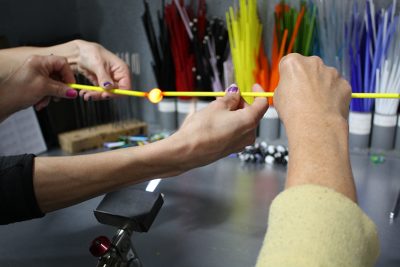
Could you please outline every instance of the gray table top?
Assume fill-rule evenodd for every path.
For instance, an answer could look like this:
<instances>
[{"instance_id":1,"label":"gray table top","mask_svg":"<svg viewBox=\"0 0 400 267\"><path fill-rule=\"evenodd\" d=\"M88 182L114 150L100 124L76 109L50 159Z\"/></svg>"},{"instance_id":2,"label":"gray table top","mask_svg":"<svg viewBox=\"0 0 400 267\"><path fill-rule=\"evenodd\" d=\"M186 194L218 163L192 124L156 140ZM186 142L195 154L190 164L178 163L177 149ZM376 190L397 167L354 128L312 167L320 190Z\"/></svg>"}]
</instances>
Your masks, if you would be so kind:
<instances>
[{"instance_id":1,"label":"gray table top","mask_svg":"<svg viewBox=\"0 0 400 267\"><path fill-rule=\"evenodd\" d=\"M134 234L132 240L144 266L174 266L178 267L217 266L254 266L260 248L267 228L268 209L274 197L283 189L286 172L285 167L274 167L251 165L242 166L236 158L226 158L208 166L196 169L177 177L166 179L161 182L156 191L164 193L166 201L148 234ZM115 229L109 226L101 225L94 219L93 212L103 197L98 197L77 205L48 214L44 218L0 227L0 266L96 266L96 259L90 255L88 248L92 240L99 235L106 235L110 237L115 233ZM400 266L400 218L392 224L389 223L389 214L400 185L400 157L390 157L382 164L371 164L366 153L352 154L352 164L357 187L360 206L372 219L377 224L380 236L381 254L377 266ZM134 187L145 188L147 182Z\"/></svg>"}]
</instances>

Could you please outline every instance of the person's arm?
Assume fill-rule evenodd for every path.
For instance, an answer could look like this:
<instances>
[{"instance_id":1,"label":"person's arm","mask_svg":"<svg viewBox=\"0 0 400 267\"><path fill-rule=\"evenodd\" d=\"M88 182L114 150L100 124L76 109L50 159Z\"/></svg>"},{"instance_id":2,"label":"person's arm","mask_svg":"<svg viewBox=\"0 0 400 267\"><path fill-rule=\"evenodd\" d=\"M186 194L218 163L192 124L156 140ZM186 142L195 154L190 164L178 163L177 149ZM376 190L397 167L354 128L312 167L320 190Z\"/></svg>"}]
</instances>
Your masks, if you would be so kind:
<instances>
[{"instance_id":1,"label":"person's arm","mask_svg":"<svg viewBox=\"0 0 400 267\"><path fill-rule=\"evenodd\" d=\"M220 158L239 151L255 141L255 130L259 121L269 106L265 98L257 98L251 106L244 106L239 93L231 92L224 97L214 101L206 108L188 117L178 132L164 140L144 146L90 155L66 157L55 157L49 158L41 157L35 158L33 180L36 198L41 209L45 213L74 204L89 198L129 185L145 181L155 177L170 177L194 168L208 164ZM260 86L255 86L256 92L261 90Z\"/></svg>"},{"instance_id":2,"label":"person's arm","mask_svg":"<svg viewBox=\"0 0 400 267\"><path fill-rule=\"evenodd\" d=\"M196 167L205 165L231 153L236 152L255 141L255 130L259 121L269 107L265 98L257 98L251 106L245 105L239 94L236 86L232 86L227 91L228 95L213 102L205 109L188 117L177 133L165 140L147 146L93 155L74 157L46 158L38 158L34 160L33 185L39 208L44 212L52 211L127 185L137 183L155 177L165 177L180 173ZM76 91L70 89L64 83L51 79L54 75L64 82L73 82L73 76L66 59L55 56L32 56L24 64L8 77L0 81L0 120L18 110L34 104L48 96L68 97L73 91L76 98ZM262 91L259 86L255 86L253 90Z\"/></svg>"},{"instance_id":3,"label":"person's arm","mask_svg":"<svg viewBox=\"0 0 400 267\"><path fill-rule=\"evenodd\" d=\"M346 196L356 202L356 194L350 162L348 139L348 118L351 95L351 87L338 73L336 69L325 66L320 58L316 57L305 58L299 55L294 54L282 59L280 69L282 77L274 97L275 105L287 131L290 151L290 162L288 169L286 188L310 183L328 187Z\"/></svg>"},{"instance_id":4,"label":"person's arm","mask_svg":"<svg viewBox=\"0 0 400 267\"><path fill-rule=\"evenodd\" d=\"M66 58L71 67L74 71L79 72L89 79L93 84L98 85L106 89L118 88L125 89L131 89L131 80L129 70L127 66L123 61L99 44L80 40L75 40L63 44L47 47L22 47L0 50L0 61L8 63L4 68L4 71L0 71L0 80L4 79L17 70L29 57L34 55L43 56L55 55ZM86 101L87 99L96 100L105 99L116 96L108 93L102 93L83 91L79 91Z\"/></svg>"},{"instance_id":5,"label":"person's arm","mask_svg":"<svg viewBox=\"0 0 400 267\"><path fill-rule=\"evenodd\" d=\"M341 78L335 69L324 66L318 57L304 57L297 54L292 54L282 59L280 66L280 81L275 94L274 103L287 131L289 143L290 156L286 188L273 202L270 209L268 229L259 257L257 266L298 266L347 266L358 267L373 266L379 253L377 234L375 226L356 204L356 193L350 163L348 143L348 118L351 88L346 81Z\"/></svg>"}]
</instances>

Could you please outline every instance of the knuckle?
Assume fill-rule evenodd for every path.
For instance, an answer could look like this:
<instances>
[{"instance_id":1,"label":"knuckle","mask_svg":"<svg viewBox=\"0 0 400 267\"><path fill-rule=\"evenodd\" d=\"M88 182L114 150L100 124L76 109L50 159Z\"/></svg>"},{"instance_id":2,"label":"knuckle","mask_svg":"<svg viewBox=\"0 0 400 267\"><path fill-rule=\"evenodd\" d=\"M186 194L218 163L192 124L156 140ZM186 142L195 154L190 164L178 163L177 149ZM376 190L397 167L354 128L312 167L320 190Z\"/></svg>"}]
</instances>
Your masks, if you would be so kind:
<instances>
[{"instance_id":1,"label":"knuckle","mask_svg":"<svg viewBox=\"0 0 400 267\"><path fill-rule=\"evenodd\" d=\"M352 89L348 81L344 79L341 79L342 83L342 89L344 93L350 97L352 92Z\"/></svg>"},{"instance_id":2,"label":"knuckle","mask_svg":"<svg viewBox=\"0 0 400 267\"><path fill-rule=\"evenodd\" d=\"M87 46L91 48L92 49L96 50L100 50L102 47L101 45L95 42L91 42L85 41Z\"/></svg>"},{"instance_id":3,"label":"knuckle","mask_svg":"<svg viewBox=\"0 0 400 267\"><path fill-rule=\"evenodd\" d=\"M335 78L339 78L340 76L340 75L336 68L332 67L326 67L327 71Z\"/></svg>"},{"instance_id":4,"label":"knuckle","mask_svg":"<svg viewBox=\"0 0 400 267\"><path fill-rule=\"evenodd\" d=\"M296 64L300 61L302 56L301 55L296 53L292 53L292 54L287 55L283 57L280 63L281 67L285 68L286 67L290 66L294 64Z\"/></svg>"},{"instance_id":5,"label":"knuckle","mask_svg":"<svg viewBox=\"0 0 400 267\"><path fill-rule=\"evenodd\" d=\"M221 109L221 108L225 107L224 100L221 98L219 98L215 100L210 103L209 106L211 108Z\"/></svg>"},{"instance_id":6,"label":"knuckle","mask_svg":"<svg viewBox=\"0 0 400 267\"><path fill-rule=\"evenodd\" d=\"M314 64L324 65L322 64L324 64L321 58L317 56L311 56L310 59Z\"/></svg>"},{"instance_id":7,"label":"knuckle","mask_svg":"<svg viewBox=\"0 0 400 267\"><path fill-rule=\"evenodd\" d=\"M37 55L32 55L28 57L26 61L27 64L30 65L34 65L39 62L40 62L40 59L41 57Z\"/></svg>"},{"instance_id":8,"label":"knuckle","mask_svg":"<svg viewBox=\"0 0 400 267\"><path fill-rule=\"evenodd\" d=\"M63 57L58 57L59 61L66 65L68 65L68 61L67 58Z\"/></svg>"}]
</instances>

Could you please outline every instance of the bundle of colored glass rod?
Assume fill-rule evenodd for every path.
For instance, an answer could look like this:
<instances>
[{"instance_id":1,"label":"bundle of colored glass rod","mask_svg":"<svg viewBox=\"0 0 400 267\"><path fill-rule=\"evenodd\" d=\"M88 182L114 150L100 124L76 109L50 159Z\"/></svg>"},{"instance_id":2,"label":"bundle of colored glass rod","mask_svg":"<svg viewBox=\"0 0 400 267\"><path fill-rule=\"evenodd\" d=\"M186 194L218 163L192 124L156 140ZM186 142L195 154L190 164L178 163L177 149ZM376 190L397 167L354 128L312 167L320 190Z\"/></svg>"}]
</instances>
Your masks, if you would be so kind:
<instances>
[{"instance_id":1,"label":"bundle of colored glass rod","mask_svg":"<svg viewBox=\"0 0 400 267\"><path fill-rule=\"evenodd\" d=\"M255 82L256 73L257 59L261 48L261 40L262 26L257 13L257 4L256 0L239 0L240 6L236 11L231 7L226 15L232 58L234 66L236 83L242 92L246 92L251 91L252 86ZM247 102L251 102L252 98L245 98Z\"/></svg>"},{"instance_id":2,"label":"bundle of colored glass rod","mask_svg":"<svg viewBox=\"0 0 400 267\"><path fill-rule=\"evenodd\" d=\"M174 68L170 68L173 64L173 60L172 53L170 46L171 35L168 30L167 26L165 22L165 17L164 12L162 13L158 10L157 16L157 20L159 27L159 35L160 36L156 37L155 30L152 20L150 8L148 2L144 0L145 13L142 16L142 20L148 40L149 44L153 57L153 61L152 66L153 70L157 83L158 87L164 90L172 91L175 90L175 81Z\"/></svg>"},{"instance_id":3,"label":"bundle of colored glass rod","mask_svg":"<svg viewBox=\"0 0 400 267\"><path fill-rule=\"evenodd\" d=\"M375 5L373 1L366 1L364 8L359 1L354 1L351 19L346 26L346 38L351 41L348 43L350 82L354 92L366 93L379 92L400 92L400 85L397 70L400 58L395 56L395 50L398 45L398 17L396 14L396 0L391 5L385 9L376 10ZM397 118L398 100L379 100L375 102L373 99L353 99L351 103L350 124L350 143L352 147L363 148L368 148L370 144L373 149L391 150L394 146ZM373 114L374 103L375 105L375 113Z\"/></svg>"},{"instance_id":4,"label":"bundle of colored glass rod","mask_svg":"<svg viewBox=\"0 0 400 267\"><path fill-rule=\"evenodd\" d=\"M316 26L315 28L317 10L315 5L310 2L309 5L302 1L300 3L299 11L284 2L286 1L282 1L276 5L274 15L275 19L275 23L273 31L273 40L271 60L272 64L271 73L271 80L268 89L270 91L274 91L278 84L279 80L279 63L283 56L293 52L308 56L316 54Z\"/></svg>"},{"instance_id":5,"label":"bundle of colored glass rod","mask_svg":"<svg viewBox=\"0 0 400 267\"><path fill-rule=\"evenodd\" d=\"M333 66L351 83L354 93L400 93L400 57L397 53L400 43L396 0L389 7L377 8L372 0L333 1L329 0L299 1L293 0L281 1L267 14L259 14L257 0L238 0L236 5L230 7L226 14L226 22L229 35L230 57L226 45L226 35L221 21L207 21L205 0L192 1L187 6L183 0L172 0L171 4L163 5L163 15L158 15L160 27L160 45L170 52L169 66L173 65L174 74L169 70L168 79L174 78L174 89L178 91L219 91L228 85L222 82L230 75L229 60L231 55L234 71L234 79L241 91L245 93L250 91L254 83L258 83L267 91L273 92L279 81L279 63L283 56L295 52L306 56L319 55L327 65ZM389 149L393 147L399 101L395 99L353 99L351 105L350 126L352 147L367 148L370 144L372 125L372 146L376 148ZM281 137L285 138L284 129L279 130L279 120L270 97L269 101L272 106L265 116L266 123L260 125L260 136L269 142ZM265 51L262 36L263 28L272 38L270 62ZM148 25L148 36L155 60L163 65L163 55L158 58L153 39L152 26ZM274 25L262 25L259 16L274 15ZM169 85L164 85L159 75L161 68L155 68L155 74L159 88L165 90ZM150 14L147 7L144 21L151 24ZM398 145L400 149L400 130L398 130ZM246 101L251 102L253 98L245 97Z\"/></svg>"},{"instance_id":6,"label":"bundle of colored glass rod","mask_svg":"<svg viewBox=\"0 0 400 267\"><path fill-rule=\"evenodd\" d=\"M224 87L223 64L228 56L227 49L228 42L226 29L222 21L216 18L210 21L206 16L207 10L205 0L191 1L190 5L185 5L184 1L173 0L168 4L162 3L162 11L158 11L158 19L160 30L160 35L157 42L152 23L150 10L147 1L144 1L145 9L143 21L154 60L153 68L158 87L163 90L174 91L222 91ZM159 104L159 110L161 115L162 127L166 130L173 130L177 128L177 123L180 124L193 107L193 101L188 97L180 97L176 104L175 99L166 100ZM199 107L208 103L198 103L194 104ZM160 46L162 53L158 52Z\"/></svg>"},{"instance_id":7,"label":"bundle of colored glass rod","mask_svg":"<svg viewBox=\"0 0 400 267\"><path fill-rule=\"evenodd\" d=\"M282 57L290 53L295 52L305 55L310 55L314 53L316 41L316 6L311 3L299 2L299 10L282 1L276 5L274 14L275 20L275 24L272 31L273 39L271 58L271 68L264 50L264 46L261 37L262 26L258 17L257 8L257 1L253 0L248 1L242 0L236 11L232 6L227 13L227 25L229 33L231 49L235 72L235 80L242 92L250 91L255 81L259 84L267 91L273 92L277 86L279 81L279 63ZM280 135L285 138L284 128L280 126L277 111L271 106L260 124L260 137L268 141L272 141L278 139ZM250 98L245 98L249 103L253 100ZM270 105L273 105L272 98L269 98Z\"/></svg>"}]
</instances>

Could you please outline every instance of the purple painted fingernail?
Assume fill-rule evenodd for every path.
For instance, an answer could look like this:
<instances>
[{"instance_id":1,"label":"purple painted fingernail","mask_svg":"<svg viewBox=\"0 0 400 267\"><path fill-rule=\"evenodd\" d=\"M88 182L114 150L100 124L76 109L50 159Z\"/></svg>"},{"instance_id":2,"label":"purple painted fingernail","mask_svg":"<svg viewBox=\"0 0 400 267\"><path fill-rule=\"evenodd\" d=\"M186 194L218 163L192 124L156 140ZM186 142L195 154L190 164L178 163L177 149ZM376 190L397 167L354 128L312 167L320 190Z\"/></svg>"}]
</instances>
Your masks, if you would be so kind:
<instances>
[{"instance_id":1,"label":"purple painted fingernail","mask_svg":"<svg viewBox=\"0 0 400 267\"><path fill-rule=\"evenodd\" d=\"M66 93L66 97L71 98L76 98L78 94L76 90L70 89L68 89Z\"/></svg>"},{"instance_id":2,"label":"purple painted fingernail","mask_svg":"<svg viewBox=\"0 0 400 267\"><path fill-rule=\"evenodd\" d=\"M112 85L112 83L110 82L104 82L103 85L104 87L108 87Z\"/></svg>"},{"instance_id":3,"label":"purple painted fingernail","mask_svg":"<svg viewBox=\"0 0 400 267\"><path fill-rule=\"evenodd\" d=\"M237 93L239 91L238 87L234 84L233 84L227 89L227 93Z\"/></svg>"}]
</instances>

